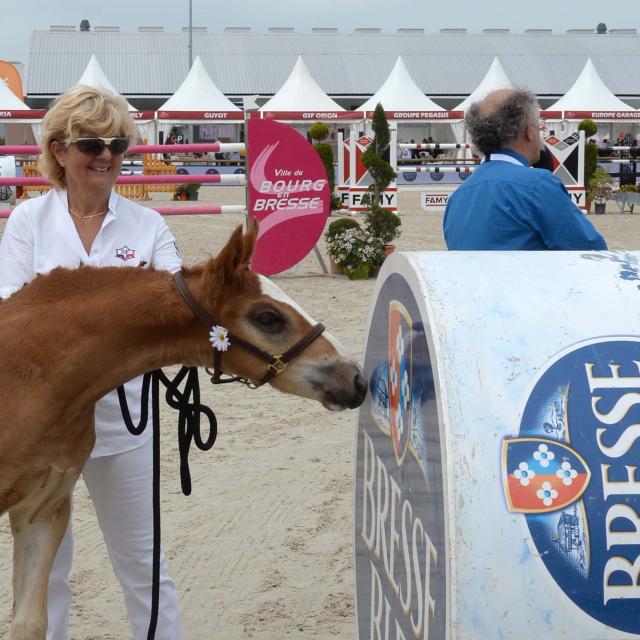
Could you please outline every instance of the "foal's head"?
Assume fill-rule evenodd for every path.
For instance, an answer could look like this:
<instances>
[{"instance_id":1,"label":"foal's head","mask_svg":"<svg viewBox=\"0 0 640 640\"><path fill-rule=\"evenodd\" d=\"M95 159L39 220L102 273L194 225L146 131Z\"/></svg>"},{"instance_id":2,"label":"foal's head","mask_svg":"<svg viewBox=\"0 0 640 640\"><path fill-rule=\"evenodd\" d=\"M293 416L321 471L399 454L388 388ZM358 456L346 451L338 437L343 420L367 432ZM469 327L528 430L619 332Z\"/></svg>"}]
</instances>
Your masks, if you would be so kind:
<instances>
[{"instance_id":1,"label":"foal's head","mask_svg":"<svg viewBox=\"0 0 640 640\"><path fill-rule=\"evenodd\" d=\"M249 268L257 233L257 223L253 222L247 233L243 234L242 227L238 227L218 256L202 266L184 272L197 300L206 309L217 324L231 333L227 346L223 331L218 331L214 340L224 350L220 350L221 369L227 374L237 375L256 383L263 381L270 370L269 364L244 345L243 340L272 356L282 355L309 336L309 342L283 367L277 362L268 383L281 391L317 400L330 410L340 410L357 407L363 402L366 392L366 381L362 370L344 346L325 330L314 338L312 332L317 323L278 287L266 278L257 274ZM209 367L213 359L212 350L206 354ZM197 274L199 282L191 284Z\"/></svg>"}]
</instances>

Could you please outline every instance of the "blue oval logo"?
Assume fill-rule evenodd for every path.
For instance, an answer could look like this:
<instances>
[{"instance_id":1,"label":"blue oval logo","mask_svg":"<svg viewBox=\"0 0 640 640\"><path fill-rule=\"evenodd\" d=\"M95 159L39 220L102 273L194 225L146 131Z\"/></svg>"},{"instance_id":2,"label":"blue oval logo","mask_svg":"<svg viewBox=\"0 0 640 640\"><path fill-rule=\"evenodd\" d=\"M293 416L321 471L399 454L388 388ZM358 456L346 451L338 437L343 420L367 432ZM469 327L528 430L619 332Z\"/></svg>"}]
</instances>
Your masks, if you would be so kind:
<instances>
[{"instance_id":1,"label":"blue oval logo","mask_svg":"<svg viewBox=\"0 0 640 640\"><path fill-rule=\"evenodd\" d=\"M509 510L523 513L538 555L557 584L574 603L594 619L621 631L640 634L640 471L640 356L640 341L622 338L596 342L577 348L555 360L542 374L532 390L524 409L518 437L503 441L502 462L504 488Z\"/></svg>"}]
</instances>

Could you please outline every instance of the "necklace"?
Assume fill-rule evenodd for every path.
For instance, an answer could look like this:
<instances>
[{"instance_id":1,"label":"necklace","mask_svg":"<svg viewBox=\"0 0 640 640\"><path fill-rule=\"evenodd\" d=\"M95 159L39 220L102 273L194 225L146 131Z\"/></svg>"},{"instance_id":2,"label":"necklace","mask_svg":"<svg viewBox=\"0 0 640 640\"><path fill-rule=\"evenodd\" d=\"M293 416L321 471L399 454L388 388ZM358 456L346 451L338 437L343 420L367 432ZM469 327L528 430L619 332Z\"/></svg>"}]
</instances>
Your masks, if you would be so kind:
<instances>
[{"instance_id":1,"label":"necklace","mask_svg":"<svg viewBox=\"0 0 640 640\"><path fill-rule=\"evenodd\" d=\"M101 216L105 215L108 211L108 209L104 211L98 213L87 215L80 215L74 212L70 209L68 207L68 212L75 218L79 220L84 220Z\"/></svg>"}]
</instances>

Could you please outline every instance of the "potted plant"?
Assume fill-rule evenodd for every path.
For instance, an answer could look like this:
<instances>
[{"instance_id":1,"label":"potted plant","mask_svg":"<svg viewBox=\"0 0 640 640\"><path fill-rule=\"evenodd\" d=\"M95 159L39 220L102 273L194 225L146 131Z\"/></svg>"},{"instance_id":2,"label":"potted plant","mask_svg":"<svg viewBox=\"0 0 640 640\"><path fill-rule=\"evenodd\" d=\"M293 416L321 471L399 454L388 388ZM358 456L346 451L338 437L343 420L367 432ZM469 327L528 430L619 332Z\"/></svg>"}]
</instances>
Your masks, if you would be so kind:
<instances>
[{"instance_id":1,"label":"potted plant","mask_svg":"<svg viewBox=\"0 0 640 640\"><path fill-rule=\"evenodd\" d=\"M370 234L368 230L363 228L355 221L350 220L356 224L343 225L342 229L330 234L328 229L326 236L329 254L332 261L343 268L346 275L351 279L365 279L369 277L371 269L382 261L383 251L382 243Z\"/></svg>"},{"instance_id":2,"label":"potted plant","mask_svg":"<svg viewBox=\"0 0 640 640\"><path fill-rule=\"evenodd\" d=\"M613 191L613 182L611 177L603 168L597 167L588 184L588 192L595 203L595 214L604 214L606 209L606 203Z\"/></svg>"},{"instance_id":3,"label":"potted plant","mask_svg":"<svg viewBox=\"0 0 640 640\"><path fill-rule=\"evenodd\" d=\"M337 246L336 238L346 230L354 228L360 228L358 222L352 218L347 217L343 217L335 220L330 223L325 234L325 238L327 242L329 253L331 274L344 274L344 270L343 266L335 261L332 256L336 254L337 250Z\"/></svg>"},{"instance_id":4,"label":"potted plant","mask_svg":"<svg viewBox=\"0 0 640 640\"><path fill-rule=\"evenodd\" d=\"M189 199L189 195L187 187L187 184L177 184L176 187L173 200L178 200L185 201Z\"/></svg>"},{"instance_id":5,"label":"potted plant","mask_svg":"<svg viewBox=\"0 0 640 640\"><path fill-rule=\"evenodd\" d=\"M384 248L385 256L395 250L395 245L391 244L393 240L399 237L401 232L400 228L401 224L401 218L395 213L378 206L372 206L365 214L364 224L369 233L380 241Z\"/></svg>"},{"instance_id":6,"label":"potted plant","mask_svg":"<svg viewBox=\"0 0 640 640\"><path fill-rule=\"evenodd\" d=\"M187 183L186 186L187 196L187 200L192 201L198 201L198 194L201 184L199 183Z\"/></svg>"}]
</instances>

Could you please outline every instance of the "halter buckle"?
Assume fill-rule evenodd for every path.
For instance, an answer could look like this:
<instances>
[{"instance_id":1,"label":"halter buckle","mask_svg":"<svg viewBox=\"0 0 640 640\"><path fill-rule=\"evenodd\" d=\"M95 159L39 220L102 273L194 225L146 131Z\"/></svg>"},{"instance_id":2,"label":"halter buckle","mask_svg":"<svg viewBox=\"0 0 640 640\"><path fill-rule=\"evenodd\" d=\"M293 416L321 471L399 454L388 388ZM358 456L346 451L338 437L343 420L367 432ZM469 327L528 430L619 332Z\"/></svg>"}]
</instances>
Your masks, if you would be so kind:
<instances>
[{"instance_id":1,"label":"halter buckle","mask_svg":"<svg viewBox=\"0 0 640 640\"><path fill-rule=\"evenodd\" d=\"M282 361L282 354L273 356L273 361L267 365L267 369L273 371L275 375L282 373L287 367L289 363Z\"/></svg>"}]
</instances>

